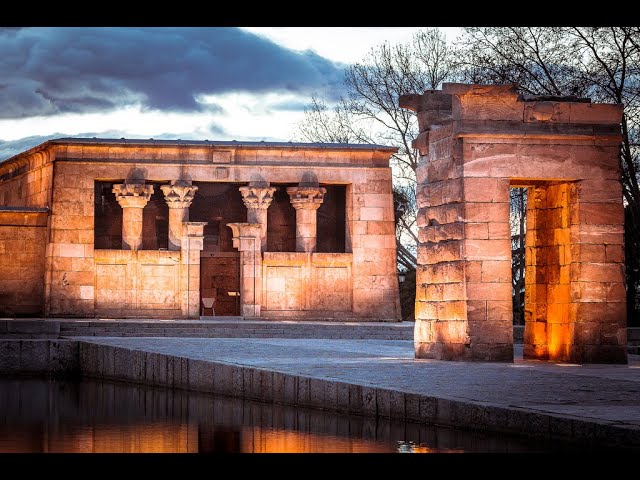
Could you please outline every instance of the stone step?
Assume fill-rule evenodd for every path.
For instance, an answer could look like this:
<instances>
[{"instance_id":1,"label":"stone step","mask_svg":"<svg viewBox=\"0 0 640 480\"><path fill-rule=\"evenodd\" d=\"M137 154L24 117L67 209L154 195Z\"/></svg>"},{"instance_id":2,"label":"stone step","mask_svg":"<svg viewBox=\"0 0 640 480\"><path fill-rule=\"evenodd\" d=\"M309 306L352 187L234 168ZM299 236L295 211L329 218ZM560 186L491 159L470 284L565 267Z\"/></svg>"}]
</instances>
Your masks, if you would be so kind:
<instances>
[{"instance_id":1,"label":"stone step","mask_svg":"<svg viewBox=\"0 0 640 480\"><path fill-rule=\"evenodd\" d=\"M288 320L244 320L240 317L211 317L200 320L173 320L131 319L120 320L78 319L32 319L0 320L0 338L11 339L35 339L88 336L139 337L225 338L301 338L403 340L412 340L414 323L410 322L387 323L379 322L300 321ZM634 355L640 354L640 327L628 328L628 353ZM523 326L514 326L514 343L522 343Z\"/></svg>"}]
</instances>

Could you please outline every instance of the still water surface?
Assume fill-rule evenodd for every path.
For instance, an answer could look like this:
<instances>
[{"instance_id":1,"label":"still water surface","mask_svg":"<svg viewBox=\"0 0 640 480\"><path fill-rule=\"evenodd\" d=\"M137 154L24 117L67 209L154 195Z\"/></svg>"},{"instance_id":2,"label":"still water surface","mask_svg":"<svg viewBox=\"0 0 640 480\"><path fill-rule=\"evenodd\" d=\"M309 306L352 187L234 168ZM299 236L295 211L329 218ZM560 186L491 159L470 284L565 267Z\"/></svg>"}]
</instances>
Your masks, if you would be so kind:
<instances>
[{"instance_id":1,"label":"still water surface","mask_svg":"<svg viewBox=\"0 0 640 480\"><path fill-rule=\"evenodd\" d=\"M258 453L362 453L413 452L417 453L472 452L519 452L567 450L566 446L532 441L500 435L488 435L449 428L427 426L381 419L344 415L191 392L85 379L78 381L67 381L43 378L0 378L0 452L147 453L212 453L235 452Z\"/></svg>"}]
</instances>

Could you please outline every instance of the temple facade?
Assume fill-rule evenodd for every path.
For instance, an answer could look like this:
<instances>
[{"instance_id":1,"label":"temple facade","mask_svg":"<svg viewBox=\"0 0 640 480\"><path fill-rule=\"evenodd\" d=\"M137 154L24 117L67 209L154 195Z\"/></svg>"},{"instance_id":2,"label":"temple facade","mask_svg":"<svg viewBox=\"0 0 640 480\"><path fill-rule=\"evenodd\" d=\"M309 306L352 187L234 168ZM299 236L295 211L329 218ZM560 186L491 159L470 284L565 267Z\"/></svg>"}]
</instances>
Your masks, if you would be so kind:
<instances>
[{"instance_id":1,"label":"temple facade","mask_svg":"<svg viewBox=\"0 0 640 480\"><path fill-rule=\"evenodd\" d=\"M204 315L331 320L400 321L392 185L389 158L397 149L378 145L325 144L64 138L51 140L0 163L0 316L17 316L125 318L198 318Z\"/></svg>"}]
</instances>

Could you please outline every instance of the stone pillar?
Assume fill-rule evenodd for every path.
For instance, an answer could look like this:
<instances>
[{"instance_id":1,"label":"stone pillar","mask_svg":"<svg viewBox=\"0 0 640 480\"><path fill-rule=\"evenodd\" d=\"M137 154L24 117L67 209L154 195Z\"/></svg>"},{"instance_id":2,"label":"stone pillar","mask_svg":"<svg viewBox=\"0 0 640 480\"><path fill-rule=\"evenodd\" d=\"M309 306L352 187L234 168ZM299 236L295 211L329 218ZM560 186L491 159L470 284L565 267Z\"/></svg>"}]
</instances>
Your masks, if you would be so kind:
<instances>
[{"instance_id":1,"label":"stone pillar","mask_svg":"<svg viewBox=\"0 0 640 480\"><path fill-rule=\"evenodd\" d=\"M290 196L290 200L293 206L296 210L296 251L301 252L315 252L317 241L317 210L322 203L326 189L321 187L298 186L300 187L288 187L287 192Z\"/></svg>"},{"instance_id":2,"label":"stone pillar","mask_svg":"<svg viewBox=\"0 0 640 480\"><path fill-rule=\"evenodd\" d=\"M260 229L261 251L265 251L267 242L267 210L273 199L273 195L277 187L266 187L249 185L238 188L242 195L244 203L247 209L247 222L251 224L260 224Z\"/></svg>"},{"instance_id":3,"label":"stone pillar","mask_svg":"<svg viewBox=\"0 0 640 480\"><path fill-rule=\"evenodd\" d=\"M169 207L169 223L168 227L169 233L168 250L180 250L182 244L181 239L183 228L183 222L189 222L189 209L198 188L197 186L192 186L190 182L180 181L172 181L170 185L163 185L160 187L165 196L165 199Z\"/></svg>"},{"instance_id":4,"label":"stone pillar","mask_svg":"<svg viewBox=\"0 0 640 480\"><path fill-rule=\"evenodd\" d=\"M199 318L200 310L200 253L203 249L204 237L203 229L207 222L183 222L180 234L181 242L181 273L180 277L181 285L181 307L183 316L190 318Z\"/></svg>"},{"instance_id":5,"label":"stone pillar","mask_svg":"<svg viewBox=\"0 0 640 480\"><path fill-rule=\"evenodd\" d=\"M260 249L261 228L261 224L241 223L230 223L226 225L231 228L233 235L233 247L238 249L240 253L240 312L243 317L259 317L261 309L262 278L262 261Z\"/></svg>"},{"instance_id":6,"label":"stone pillar","mask_svg":"<svg viewBox=\"0 0 640 480\"><path fill-rule=\"evenodd\" d=\"M140 247L142 243L143 209L148 202L154 190L153 185L123 183L114 185L112 191L116 196L117 201L123 209L122 232L122 249L129 250L137 251Z\"/></svg>"}]
</instances>

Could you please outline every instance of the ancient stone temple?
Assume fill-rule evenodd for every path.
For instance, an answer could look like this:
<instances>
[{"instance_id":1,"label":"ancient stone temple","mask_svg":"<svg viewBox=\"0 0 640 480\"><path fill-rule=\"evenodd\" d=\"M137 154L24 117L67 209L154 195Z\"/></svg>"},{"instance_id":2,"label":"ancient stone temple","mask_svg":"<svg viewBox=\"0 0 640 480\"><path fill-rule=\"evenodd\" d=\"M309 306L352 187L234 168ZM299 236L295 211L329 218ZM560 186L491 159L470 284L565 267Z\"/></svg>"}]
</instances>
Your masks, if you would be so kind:
<instances>
[{"instance_id":1,"label":"ancient stone temple","mask_svg":"<svg viewBox=\"0 0 640 480\"><path fill-rule=\"evenodd\" d=\"M524 357L575 362L626 363L626 322L623 239L623 209L619 165L621 105L593 104L587 99L546 97L522 98L512 86L444 84L441 90L401 97L401 106L417 111L420 133L414 144L421 154L417 175L418 186L419 232L415 340L416 357L455 360L512 361L513 355L511 247L509 216L509 187L527 187Z\"/></svg>"},{"instance_id":2,"label":"ancient stone temple","mask_svg":"<svg viewBox=\"0 0 640 480\"><path fill-rule=\"evenodd\" d=\"M317 144L64 138L51 140L0 163L0 316L190 318L203 316L239 315L246 317L388 321L400 321L390 160L395 148L376 145Z\"/></svg>"}]
</instances>

